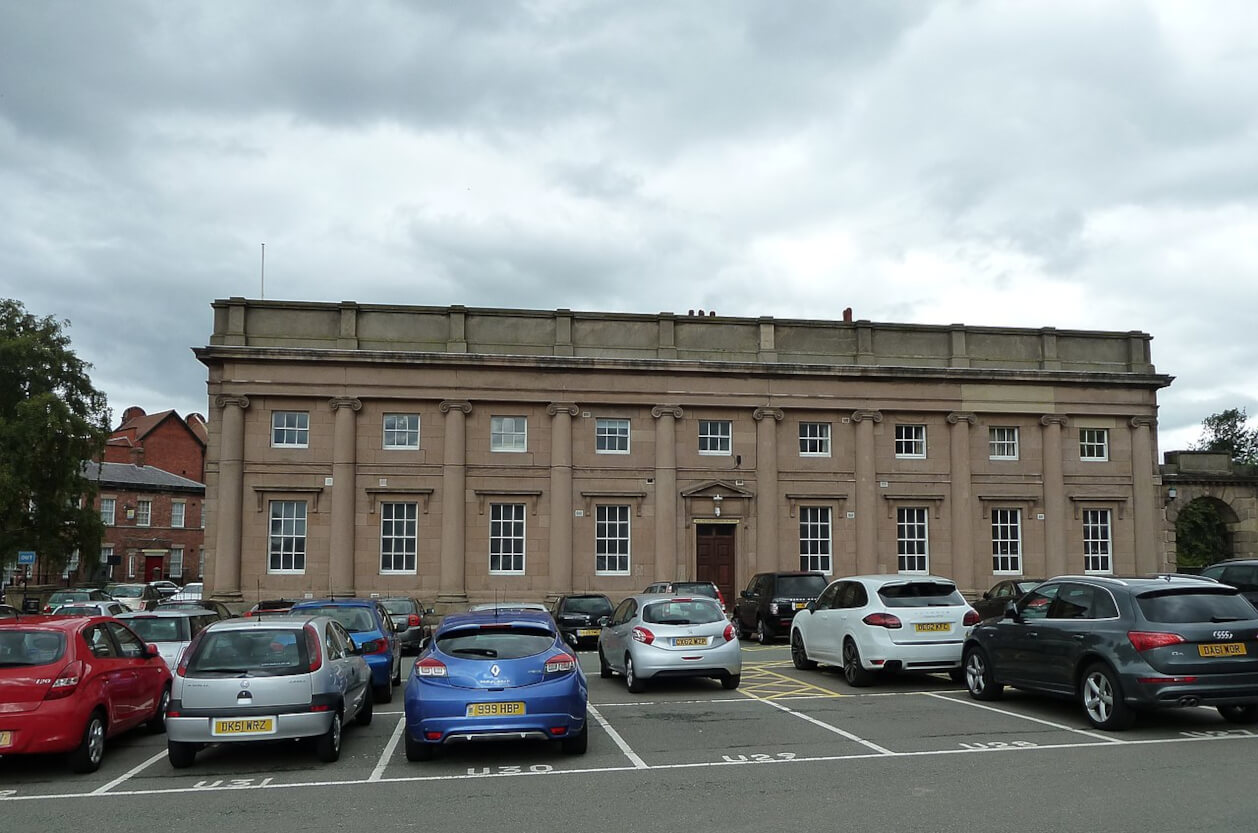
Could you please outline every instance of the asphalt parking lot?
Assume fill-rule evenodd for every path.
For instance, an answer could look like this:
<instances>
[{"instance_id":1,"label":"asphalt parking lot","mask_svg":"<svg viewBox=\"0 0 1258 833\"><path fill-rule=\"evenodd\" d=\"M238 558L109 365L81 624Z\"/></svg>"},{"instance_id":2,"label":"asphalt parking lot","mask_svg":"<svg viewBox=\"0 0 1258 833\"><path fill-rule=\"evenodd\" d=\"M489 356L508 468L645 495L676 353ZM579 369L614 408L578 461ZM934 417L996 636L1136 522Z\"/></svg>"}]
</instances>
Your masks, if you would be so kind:
<instances>
[{"instance_id":1,"label":"asphalt parking lot","mask_svg":"<svg viewBox=\"0 0 1258 833\"><path fill-rule=\"evenodd\" d=\"M448 829L545 829L544 813L535 828L526 821L539 811L519 799L563 801L569 818L597 823L618 806L643 817L636 829L662 829L673 811L693 820L686 830L765 830L766 819L850 811L913 812L888 829L1006 829L1014 816L991 814L992 803L1013 794L1036 806L1067 800L1056 816L1108 813L1110 830L1156 830L1177 813L1195 830L1252 828L1252 766L1258 731L1232 726L1210 709L1181 710L1143 718L1127 733L1092 731L1076 704L1012 692L1001 702L977 703L945 676L902 677L865 689L850 689L837 669L803 672L792 668L786 646L744 646L743 685L725 692L716 681L663 681L641 695L628 694L621 678L599 679L596 656L584 651L580 658L590 680L591 738L586 756L565 756L551 743L453 746L429 763L407 763L401 744L401 697L377 706L371 727L347 727L340 761L326 766L293 742L211 747L187 770L173 770L165 758L165 736L133 732L110 742L99 773L73 776L58 757L0 759L0 819L27 820L34 831L81 823L83 812L118 825L158 806L165 817L185 815L185 829L221 827L201 813L280 813L267 827L288 830L285 818L333 818L352 809L398 814L384 829L443 818ZM1239 828L1229 810L1238 804L1249 805ZM969 816L964 827L940 824ZM1179 790L1184 802L1169 800Z\"/></svg>"}]
</instances>

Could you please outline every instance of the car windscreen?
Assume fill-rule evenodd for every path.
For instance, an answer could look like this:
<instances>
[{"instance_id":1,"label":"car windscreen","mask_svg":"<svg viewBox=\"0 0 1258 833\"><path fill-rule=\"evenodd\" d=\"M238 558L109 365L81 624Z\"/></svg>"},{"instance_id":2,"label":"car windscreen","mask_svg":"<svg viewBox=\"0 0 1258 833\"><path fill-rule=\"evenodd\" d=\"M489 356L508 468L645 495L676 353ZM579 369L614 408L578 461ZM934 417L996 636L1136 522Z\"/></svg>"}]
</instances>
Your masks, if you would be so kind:
<instances>
[{"instance_id":1,"label":"car windscreen","mask_svg":"<svg viewBox=\"0 0 1258 833\"><path fill-rule=\"evenodd\" d=\"M506 626L479 626L472 628L457 628L438 635L435 641L437 649L447 655L455 657L493 659L515 659L540 654L555 645L555 634L544 627L520 625Z\"/></svg>"},{"instance_id":2,"label":"car windscreen","mask_svg":"<svg viewBox=\"0 0 1258 833\"><path fill-rule=\"evenodd\" d=\"M306 673L309 669L302 631L294 628L244 630L203 631L188 661L187 676L233 676L243 674L254 676L280 676Z\"/></svg>"},{"instance_id":3,"label":"car windscreen","mask_svg":"<svg viewBox=\"0 0 1258 833\"><path fill-rule=\"evenodd\" d=\"M643 609L641 618L645 623L668 625L689 625L713 623L725 619L724 615L718 605L706 599L694 599L692 600L672 600L647 603Z\"/></svg>"},{"instance_id":4,"label":"car windscreen","mask_svg":"<svg viewBox=\"0 0 1258 833\"><path fill-rule=\"evenodd\" d=\"M47 665L60 661L64 656L66 645L65 634L58 632L32 629L6 628L0 631L0 668Z\"/></svg>"},{"instance_id":5,"label":"car windscreen","mask_svg":"<svg viewBox=\"0 0 1258 833\"><path fill-rule=\"evenodd\" d=\"M90 600L90 594L86 591L57 591L50 596L49 605L55 605L78 601L86 601Z\"/></svg>"},{"instance_id":6,"label":"car windscreen","mask_svg":"<svg viewBox=\"0 0 1258 833\"><path fill-rule=\"evenodd\" d=\"M613 612L613 608L609 600L602 596L576 596L566 598L561 609L560 613L579 613L599 616L604 615L609 615Z\"/></svg>"},{"instance_id":7,"label":"car windscreen","mask_svg":"<svg viewBox=\"0 0 1258 833\"><path fill-rule=\"evenodd\" d=\"M878 591L879 597L887 607L894 608L963 605L967 603L954 584L948 582L926 581L911 581L883 586Z\"/></svg>"},{"instance_id":8,"label":"car windscreen","mask_svg":"<svg viewBox=\"0 0 1258 833\"><path fill-rule=\"evenodd\" d=\"M692 594L701 595L712 598L717 598L717 589L713 584L706 582L677 582L673 584L674 592L681 594Z\"/></svg>"},{"instance_id":9,"label":"car windscreen","mask_svg":"<svg viewBox=\"0 0 1258 833\"><path fill-rule=\"evenodd\" d=\"M94 606L90 606L69 604L58 607L53 611L54 615L77 616L94 616L103 615L101 609Z\"/></svg>"},{"instance_id":10,"label":"car windscreen","mask_svg":"<svg viewBox=\"0 0 1258 833\"><path fill-rule=\"evenodd\" d=\"M822 576L779 576L777 582L777 596L796 599L817 597L827 587L827 580Z\"/></svg>"},{"instance_id":11,"label":"car windscreen","mask_svg":"<svg viewBox=\"0 0 1258 833\"><path fill-rule=\"evenodd\" d=\"M353 606L337 606L329 605L325 606L302 607L299 612L303 615L318 615L327 616L338 622L352 633L363 632L377 630L377 624L369 611L365 608Z\"/></svg>"},{"instance_id":12,"label":"car windscreen","mask_svg":"<svg viewBox=\"0 0 1258 833\"><path fill-rule=\"evenodd\" d=\"M1136 601L1147 621L1161 623L1213 623L1254 619L1258 618L1258 610L1242 595L1229 589L1205 590L1191 589L1164 590L1138 595Z\"/></svg>"},{"instance_id":13,"label":"car windscreen","mask_svg":"<svg viewBox=\"0 0 1258 833\"><path fill-rule=\"evenodd\" d=\"M1038 586L1041 582L1033 580L1021 581L1014 582L1019 593L1026 593Z\"/></svg>"},{"instance_id":14,"label":"car windscreen","mask_svg":"<svg viewBox=\"0 0 1258 833\"><path fill-rule=\"evenodd\" d=\"M130 585L115 585L107 588L107 592L112 596L116 598L135 598L140 597L143 593L144 585L134 584Z\"/></svg>"},{"instance_id":15,"label":"car windscreen","mask_svg":"<svg viewBox=\"0 0 1258 833\"><path fill-rule=\"evenodd\" d=\"M389 614L399 614L403 615L416 613L416 607L414 602L409 599L385 599L380 602Z\"/></svg>"},{"instance_id":16,"label":"car windscreen","mask_svg":"<svg viewBox=\"0 0 1258 833\"><path fill-rule=\"evenodd\" d=\"M152 617L130 618L125 620L128 627L134 632L145 642L180 642L189 640L187 618L180 617Z\"/></svg>"}]
</instances>

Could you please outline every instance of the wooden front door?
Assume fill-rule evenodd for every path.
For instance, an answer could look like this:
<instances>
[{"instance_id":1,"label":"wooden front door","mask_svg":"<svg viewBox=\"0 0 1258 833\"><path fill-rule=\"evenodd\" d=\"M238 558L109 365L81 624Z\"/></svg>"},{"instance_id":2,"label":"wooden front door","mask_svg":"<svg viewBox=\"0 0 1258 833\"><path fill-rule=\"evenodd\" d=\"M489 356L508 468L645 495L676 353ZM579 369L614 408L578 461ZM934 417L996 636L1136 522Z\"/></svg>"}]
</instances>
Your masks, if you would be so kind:
<instances>
[{"instance_id":1,"label":"wooden front door","mask_svg":"<svg viewBox=\"0 0 1258 833\"><path fill-rule=\"evenodd\" d=\"M160 580L163 578L163 569L164 555L149 555L145 554L145 564L144 581L149 582Z\"/></svg>"},{"instance_id":2,"label":"wooden front door","mask_svg":"<svg viewBox=\"0 0 1258 833\"><path fill-rule=\"evenodd\" d=\"M720 590L728 607L732 607L735 591L735 538L736 526L732 524L696 524L696 580L713 582Z\"/></svg>"}]
</instances>

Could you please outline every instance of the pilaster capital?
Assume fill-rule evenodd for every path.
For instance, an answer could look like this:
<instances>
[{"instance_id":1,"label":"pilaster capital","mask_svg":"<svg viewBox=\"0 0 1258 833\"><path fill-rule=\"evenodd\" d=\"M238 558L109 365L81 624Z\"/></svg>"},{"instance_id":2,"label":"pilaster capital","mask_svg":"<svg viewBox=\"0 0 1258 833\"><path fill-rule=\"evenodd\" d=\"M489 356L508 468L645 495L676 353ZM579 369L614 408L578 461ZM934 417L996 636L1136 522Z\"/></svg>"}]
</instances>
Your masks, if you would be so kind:
<instances>
[{"instance_id":1,"label":"pilaster capital","mask_svg":"<svg viewBox=\"0 0 1258 833\"><path fill-rule=\"evenodd\" d=\"M963 412L951 412L946 417L947 423L955 425L961 422L965 422L972 426L977 423L977 418L975 414Z\"/></svg>"},{"instance_id":2,"label":"pilaster capital","mask_svg":"<svg viewBox=\"0 0 1258 833\"><path fill-rule=\"evenodd\" d=\"M362 406L361 400L354 397L334 397L329 400L329 406L334 412L343 407L348 408L356 412L360 410Z\"/></svg>"},{"instance_id":3,"label":"pilaster capital","mask_svg":"<svg viewBox=\"0 0 1258 833\"><path fill-rule=\"evenodd\" d=\"M471 413L472 407L470 403L466 401L444 400L439 403L439 409L443 414L447 414L453 410L459 411L466 415Z\"/></svg>"},{"instance_id":4,"label":"pilaster capital","mask_svg":"<svg viewBox=\"0 0 1258 833\"><path fill-rule=\"evenodd\" d=\"M1157 427L1157 418L1148 416L1135 416L1129 419L1129 423L1132 428L1146 428L1151 429Z\"/></svg>"},{"instance_id":5,"label":"pilaster capital","mask_svg":"<svg viewBox=\"0 0 1258 833\"><path fill-rule=\"evenodd\" d=\"M1044 426L1056 425L1063 428L1067 423L1068 419L1065 415L1053 414L1042 415L1040 422L1043 427Z\"/></svg>"},{"instance_id":6,"label":"pilaster capital","mask_svg":"<svg viewBox=\"0 0 1258 833\"><path fill-rule=\"evenodd\" d=\"M683 416L683 411L680 406L670 405L658 405L653 407L651 413L654 418L658 419L666 415L671 416L675 419L681 419Z\"/></svg>"},{"instance_id":7,"label":"pilaster capital","mask_svg":"<svg viewBox=\"0 0 1258 833\"><path fill-rule=\"evenodd\" d=\"M875 423L880 423L883 418L880 410L872 409L857 410L852 413L851 418L853 422L860 422L865 420L869 420Z\"/></svg>"},{"instance_id":8,"label":"pilaster capital","mask_svg":"<svg viewBox=\"0 0 1258 833\"><path fill-rule=\"evenodd\" d=\"M250 404L248 397L243 395L238 396L220 395L215 398L215 406L221 409L230 406L237 406L243 410L248 408Z\"/></svg>"},{"instance_id":9,"label":"pilaster capital","mask_svg":"<svg viewBox=\"0 0 1258 833\"><path fill-rule=\"evenodd\" d=\"M784 418L784 414L782 410L778 408L766 407L758 407L753 411L753 416L756 421L760 421L766 418L771 418L776 421L781 422Z\"/></svg>"},{"instance_id":10,"label":"pilaster capital","mask_svg":"<svg viewBox=\"0 0 1258 833\"><path fill-rule=\"evenodd\" d=\"M566 413L570 416L574 417L579 414L579 407L574 403L559 402L549 404L547 408L547 414L553 417L561 413Z\"/></svg>"}]
</instances>

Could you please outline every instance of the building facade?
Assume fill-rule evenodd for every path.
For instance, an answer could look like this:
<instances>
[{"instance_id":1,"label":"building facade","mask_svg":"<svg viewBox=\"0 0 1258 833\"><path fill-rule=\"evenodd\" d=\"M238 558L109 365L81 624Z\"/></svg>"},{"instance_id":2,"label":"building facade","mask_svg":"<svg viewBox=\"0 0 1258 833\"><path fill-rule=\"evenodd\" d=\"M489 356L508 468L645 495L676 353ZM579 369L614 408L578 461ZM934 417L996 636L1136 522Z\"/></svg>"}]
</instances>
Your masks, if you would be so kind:
<instances>
[{"instance_id":1,"label":"building facade","mask_svg":"<svg viewBox=\"0 0 1258 833\"><path fill-rule=\"evenodd\" d=\"M718 317L280 302L234 298L215 302L211 344L196 351L209 373L207 583L223 599L314 594L416 593L453 605L492 598L535 599L576 589L623 596L659 579L711 578L730 596L759 570L807 568L834 575L881 572L941 573L973 593L1003 575L1041 576L1067 572L1152 573L1168 566L1156 462L1156 392L1172 380L1154 371L1147 334Z\"/></svg>"}]
</instances>

